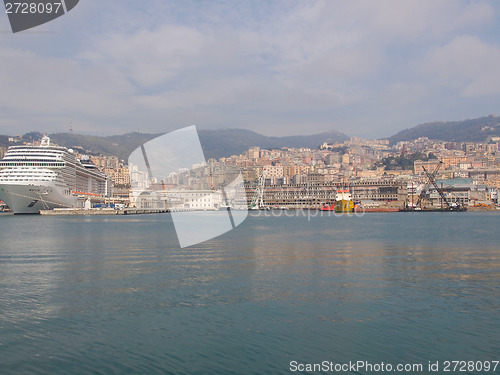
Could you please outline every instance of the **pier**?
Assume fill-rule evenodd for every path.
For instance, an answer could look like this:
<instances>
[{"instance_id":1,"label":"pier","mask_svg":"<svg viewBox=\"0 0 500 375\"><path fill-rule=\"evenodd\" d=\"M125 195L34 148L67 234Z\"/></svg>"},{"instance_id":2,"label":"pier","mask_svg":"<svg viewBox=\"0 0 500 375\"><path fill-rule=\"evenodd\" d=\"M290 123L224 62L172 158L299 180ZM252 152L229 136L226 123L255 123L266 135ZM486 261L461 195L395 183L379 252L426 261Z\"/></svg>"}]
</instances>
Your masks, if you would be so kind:
<instances>
[{"instance_id":1,"label":"pier","mask_svg":"<svg viewBox=\"0 0 500 375\"><path fill-rule=\"evenodd\" d=\"M129 215L146 214L163 213L167 213L171 211L167 209L150 209L128 208L122 208L118 209L112 208L92 208L88 209L80 208L57 208L52 210L40 210L40 215L55 216L63 216L67 215L78 216L111 215Z\"/></svg>"}]
</instances>

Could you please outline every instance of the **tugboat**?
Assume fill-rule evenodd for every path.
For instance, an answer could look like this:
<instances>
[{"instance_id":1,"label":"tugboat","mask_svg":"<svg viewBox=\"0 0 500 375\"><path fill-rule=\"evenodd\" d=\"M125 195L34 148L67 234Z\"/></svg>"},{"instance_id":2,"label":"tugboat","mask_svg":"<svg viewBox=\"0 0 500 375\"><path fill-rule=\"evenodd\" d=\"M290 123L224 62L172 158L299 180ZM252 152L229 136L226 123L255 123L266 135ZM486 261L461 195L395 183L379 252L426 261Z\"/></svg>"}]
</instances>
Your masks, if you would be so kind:
<instances>
[{"instance_id":1,"label":"tugboat","mask_svg":"<svg viewBox=\"0 0 500 375\"><path fill-rule=\"evenodd\" d=\"M337 190L335 209L335 212L340 213L349 213L354 212L354 203L352 199L352 195L350 190L345 188Z\"/></svg>"}]
</instances>

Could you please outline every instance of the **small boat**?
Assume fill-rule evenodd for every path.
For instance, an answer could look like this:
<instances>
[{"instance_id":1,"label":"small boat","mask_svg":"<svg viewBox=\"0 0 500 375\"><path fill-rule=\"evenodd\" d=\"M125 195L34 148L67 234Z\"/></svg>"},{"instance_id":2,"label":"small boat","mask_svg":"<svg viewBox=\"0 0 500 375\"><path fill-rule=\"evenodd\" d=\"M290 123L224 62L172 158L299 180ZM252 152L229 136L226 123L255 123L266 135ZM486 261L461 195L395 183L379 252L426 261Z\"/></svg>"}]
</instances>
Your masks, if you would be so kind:
<instances>
[{"instance_id":1,"label":"small boat","mask_svg":"<svg viewBox=\"0 0 500 375\"><path fill-rule=\"evenodd\" d=\"M335 209L335 204L330 204L332 205L327 206L329 205L322 206L320 209L322 211L334 211Z\"/></svg>"}]
</instances>

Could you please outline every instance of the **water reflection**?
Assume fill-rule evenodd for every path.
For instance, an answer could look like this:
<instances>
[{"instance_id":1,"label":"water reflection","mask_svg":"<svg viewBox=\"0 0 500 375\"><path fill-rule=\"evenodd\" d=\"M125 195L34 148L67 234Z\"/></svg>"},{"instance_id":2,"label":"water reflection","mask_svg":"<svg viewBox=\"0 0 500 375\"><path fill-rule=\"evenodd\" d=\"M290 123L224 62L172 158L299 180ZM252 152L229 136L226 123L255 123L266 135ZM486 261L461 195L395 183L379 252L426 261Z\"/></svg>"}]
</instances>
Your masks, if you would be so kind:
<instances>
[{"instance_id":1,"label":"water reflection","mask_svg":"<svg viewBox=\"0 0 500 375\"><path fill-rule=\"evenodd\" d=\"M18 373L37 368L59 372L84 368L90 371L106 368L111 372L136 372L160 371L218 373L243 366L255 373L285 373L289 359L311 361L356 359L424 361L469 355L475 358L497 355L499 349L500 253L495 220L480 216L469 222L469 232L442 238L442 228L463 227L462 216L442 216L437 227L434 217L424 220L422 215L401 218L391 214L348 219L323 217L307 218L250 218L233 231L204 243L180 250L169 215L104 218L65 218L17 217L1 218L3 231L0 255L0 302L2 316L0 361Z\"/></svg>"}]
</instances>

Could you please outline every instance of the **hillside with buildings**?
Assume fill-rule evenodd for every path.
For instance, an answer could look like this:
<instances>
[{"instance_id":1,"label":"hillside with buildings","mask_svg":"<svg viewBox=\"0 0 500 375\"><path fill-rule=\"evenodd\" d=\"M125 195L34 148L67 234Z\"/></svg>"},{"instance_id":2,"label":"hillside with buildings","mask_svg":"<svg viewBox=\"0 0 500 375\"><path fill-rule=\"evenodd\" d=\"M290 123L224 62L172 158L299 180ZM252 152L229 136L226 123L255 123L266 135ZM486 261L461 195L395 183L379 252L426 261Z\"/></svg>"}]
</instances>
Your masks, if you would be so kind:
<instances>
[{"instance_id":1,"label":"hillside with buildings","mask_svg":"<svg viewBox=\"0 0 500 375\"><path fill-rule=\"evenodd\" d=\"M324 142L341 142L348 139L346 135L342 133L334 131L325 133L310 135L288 136L276 137L278 136L266 136L249 130L241 129L220 129L218 130L200 130L198 131L202 147L207 158L217 158L226 157L243 153L252 147L259 147L265 149L270 149L286 147L297 148L303 147L310 148L316 148Z\"/></svg>"},{"instance_id":2,"label":"hillside with buildings","mask_svg":"<svg viewBox=\"0 0 500 375\"><path fill-rule=\"evenodd\" d=\"M423 137L410 141L403 141L391 146L388 140L366 140L353 137L347 141L331 143L325 142L318 148L297 148L287 147L268 149L257 147L251 147L243 153L217 159L209 159L207 165L170 174L155 183L160 191L193 192L210 192L214 186L226 186L228 165L242 172L247 192L248 204L252 207L256 197L260 207L288 209L318 209L332 204L335 200L338 189L350 189L353 200L373 210L397 210L419 201L419 209L441 209L446 203L461 207L492 209L498 198L498 190L500 186L500 159L498 142L483 143L479 142L448 142L433 140ZM148 185L148 174L132 169L132 173L143 186ZM432 174L434 183L430 183L428 173ZM443 187L436 188L438 183Z\"/></svg>"},{"instance_id":3,"label":"hillside with buildings","mask_svg":"<svg viewBox=\"0 0 500 375\"><path fill-rule=\"evenodd\" d=\"M492 207L498 200L498 190L500 186L500 137L488 136L486 141L459 141L439 140L424 136L391 144L389 140L366 140L356 137L349 138L339 133L327 133L310 136L282 137L267 137L247 130L224 129L211 131L203 130L199 132L208 165L170 174L155 183L162 189L182 189L190 191L210 191L215 186L223 186L227 179L227 166L242 172L249 198L260 188L263 203L269 207L304 208L318 208L335 200L335 192L340 186L347 185L352 189L353 199L368 205L401 208L417 197L424 197L426 206L436 207L442 205L442 196L462 206L479 207ZM51 137L54 142L74 149L77 155L90 154L90 160L108 175L111 198L129 204L131 177L135 172L130 173L126 160L129 152L158 135L133 133L113 137L95 137L72 134L56 134ZM10 137L10 144L37 144L36 138L40 133L29 133L22 136ZM434 172L433 176L444 187L441 193L429 180L427 172ZM458 128L482 125L484 132L484 121L457 124ZM492 130L496 129L496 117L491 116L486 118ZM0 156L6 151L6 147L0 147Z\"/></svg>"},{"instance_id":4,"label":"hillside with buildings","mask_svg":"<svg viewBox=\"0 0 500 375\"><path fill-rule=\"evenodd\" d=\"M423 137L431 139L453 142L486 142L495 137L500 137L500 118L497 118L496 115L488 115L490 116L461 121L441 122L435 122L423 124L401 131L394 135L388 138L392 145L400 141L409 141Z\"/></svg>"}]
</instances>

